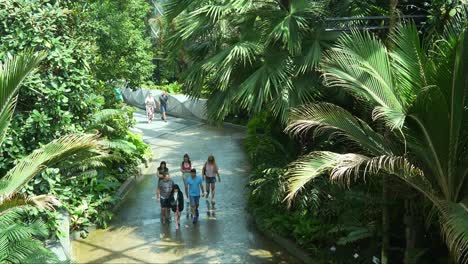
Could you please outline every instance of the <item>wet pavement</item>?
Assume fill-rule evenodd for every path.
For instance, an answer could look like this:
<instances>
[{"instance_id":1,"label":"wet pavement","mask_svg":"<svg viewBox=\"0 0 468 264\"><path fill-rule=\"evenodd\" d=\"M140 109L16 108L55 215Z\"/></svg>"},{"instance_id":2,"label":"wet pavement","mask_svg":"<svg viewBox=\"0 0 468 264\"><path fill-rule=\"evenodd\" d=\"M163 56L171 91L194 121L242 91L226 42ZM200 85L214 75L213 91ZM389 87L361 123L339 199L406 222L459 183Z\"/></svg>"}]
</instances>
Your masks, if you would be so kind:
<instances>
[{"instance_id":1,"label":"wet pavement","mask_svg":"<svg viewBox=\"0 0 468 264\"><path fill-rule=\"evenodd\" d=\"M287 263L296 263L299 261L293 258L277 245L270 241L256 230L246 210L246 192L245 187L248 177L248 162L242 150L241 141L244 135L243 130L231 128L215 128L196 121L172 118L167 122L157 121L147 125L143 112L139 112L134 114L137 122L136 128L143 132L144 140L152 146L154 155L150 168L145 173L145 178L128 195L116 216L114 222L108 229L92 231L88 238L74 241L72 247L74 260L79 263ZM179 168L184 153L189 153L193 165L199 173L209 153L214 155L220 168L221 182L216 184L216 205L214 209L203 197L200 201L200 221L194 226L187 217L187 205L181 219L181 229L177 231L173 222L165 225L160 224L160 211L159 202L155 198L156 182L155 171L160 161L166 160L172 179L183 189L183 184Z\"/></svg>"}]
</instances>

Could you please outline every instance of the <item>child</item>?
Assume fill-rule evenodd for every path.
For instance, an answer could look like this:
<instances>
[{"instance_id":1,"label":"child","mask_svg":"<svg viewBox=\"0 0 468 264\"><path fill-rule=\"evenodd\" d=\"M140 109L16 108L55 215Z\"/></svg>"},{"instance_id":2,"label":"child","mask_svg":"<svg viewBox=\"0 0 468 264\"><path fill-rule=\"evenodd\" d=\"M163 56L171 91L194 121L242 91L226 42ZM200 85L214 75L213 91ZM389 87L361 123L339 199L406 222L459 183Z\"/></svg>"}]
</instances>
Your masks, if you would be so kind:
<instances>
[{"instance_id":1,"label":"child","mask_svg":"<svg viewBox=\"0 0 468 264\"><path fill-rule=\"evenodd\" d=\"M176 230L178 230L180 226L180 215L184 208L184 201L183 192L182 192L177 184L175 184L170 195L170 202L172 210L174 213L174 217L176 226Z\"/></svg>"}]
</instances>

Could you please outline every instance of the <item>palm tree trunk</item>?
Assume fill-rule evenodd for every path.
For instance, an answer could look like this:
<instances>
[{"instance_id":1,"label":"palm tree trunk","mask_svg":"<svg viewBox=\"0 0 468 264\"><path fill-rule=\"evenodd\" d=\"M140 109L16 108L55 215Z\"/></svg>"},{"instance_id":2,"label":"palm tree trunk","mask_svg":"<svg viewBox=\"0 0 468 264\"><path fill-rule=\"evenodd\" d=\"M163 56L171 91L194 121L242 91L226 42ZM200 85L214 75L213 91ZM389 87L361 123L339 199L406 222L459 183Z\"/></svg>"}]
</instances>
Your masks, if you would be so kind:
<instances>
[{"instance_id":1,"label":"palm tree trunk","mask_svg":"<svg viewBox=\"0 0 468 264\"><path fill-rule=\"evenodd\" d=\"M388 264L388 253L390 245L390 239L389 228L390 224L389 215L389 208L388 179L388 175L384 174L383 173L382 188L382 202L383 206L382 211L382 236L381 259L381 263L384 264Z\"/></svg>"},{"instance_id":2,"label":"palm tree trunk","mask_svg":"<svg viewBox=\"0 0 468 264\"><path fill-rule=\"evenodd\" d=\"M405 230L405 236L406 244L404 256L404 263L411 263L411 256L415 249L416 249L417 237L417 229L416 218L414 214L413 203L413 199L410 198L405 200L405 214L404 218Z\"/></svg>"},{"instance_id":3,"label":"palm tree trunk","mask_svg":"<svg viewBox=\"0 0 468 264\"><path fill-rule=\"evenodd\" d=\"M395 28L397 17L397 12L396 8L398 3L398 0L390 0L390 10L389 15L390 19L389 24L389 34L392 34Z\"/></svg>"},{"instance_id":4,"label":"palm tree trunk","mask_svg":"<svg viewBox=\"0 0 468 264\"><path fill-rule=\"evenodd\" d=\"M390 228L389 206L388 175L384 174L382 182L382 199L383 203L382 214L382 237L381 260L381 264L388 264L388 256L390 245L390 241L389 226ZM390 0L390 11L389 32L389 36L394 33L396 23L397 13L396 7L398 3L398 0ZM387 42L390 43L390 41Z\"/></svg>"}]
</instances>

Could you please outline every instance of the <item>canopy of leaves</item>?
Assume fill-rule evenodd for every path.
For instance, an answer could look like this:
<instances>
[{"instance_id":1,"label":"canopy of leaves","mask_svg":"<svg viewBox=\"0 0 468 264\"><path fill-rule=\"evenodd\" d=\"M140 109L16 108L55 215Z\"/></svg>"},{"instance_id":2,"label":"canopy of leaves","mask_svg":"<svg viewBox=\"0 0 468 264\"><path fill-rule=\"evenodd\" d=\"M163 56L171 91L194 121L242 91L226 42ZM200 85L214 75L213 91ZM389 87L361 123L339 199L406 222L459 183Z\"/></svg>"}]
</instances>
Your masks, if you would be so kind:
<instances>
[{"instance_id":1,"label":"canopy of leaves","mask_svg":"<svg viewBox=\"0 0 468 264\"><path fill-rule=\"evenodd\" d=\"M99 79L105 81L120 79L126 80L131 87L137 87L151 77L154 68L153 63L153 56L152 45L146 19L151 11L151 7L146 0L87 0L91 5L83 7L83 12L85 12L90 20L92 28L90 34L95 38L95 42L98 48L96 62L92 67Z\"/></svg>"},{"instance_id":2,"label":"canopy of leaves","mask_svg":"<svg viewBox=\"0 0 468 264\"><path fill-rule=\"evenodd\" d=\"M44 143L49 142L65 134L83 131L88 124L89 115L100 109L104 99L96 93L96 88L100 85L92 75L89 65L93 63L95 46L80 34L80 30L86 26L79 21L79 13L72 12L66 2L41 0L37 1L23 0L16 1L0 0L0 60L4 59L9 54L16 54L26 49L41 50L46 51L46 57L37 72L24 83L25 88L20 91L16 112L12 121L11 128L2 147L3 154L0 160L0 171L10 168L14 162Z\"/></svg>"}]
</instances>

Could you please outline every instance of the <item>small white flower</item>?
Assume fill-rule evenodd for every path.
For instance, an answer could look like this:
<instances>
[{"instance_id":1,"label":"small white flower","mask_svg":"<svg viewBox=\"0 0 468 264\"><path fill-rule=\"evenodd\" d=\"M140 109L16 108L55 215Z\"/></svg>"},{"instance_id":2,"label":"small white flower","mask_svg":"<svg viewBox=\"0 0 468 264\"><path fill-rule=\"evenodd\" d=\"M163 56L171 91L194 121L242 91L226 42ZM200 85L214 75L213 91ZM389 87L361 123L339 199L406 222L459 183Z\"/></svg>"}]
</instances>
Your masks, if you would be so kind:
<instances>
[{"instance_id":1,"label":"small white flower","mask_svg":"<svg viewBox=\"0 0 468 264\"><path fill-rule=\"evenodd\" d=\"M360 254L356 253L352 256L356 259L360 256L358 255Z\"/></svg>"},{"instance_id":2,"label":"small white flower","mask_svg":"<svg viewBox=\"0 0 468 264\"><path fill-rule=\"evenodd\" d=\"M335 246L331 246L333 247L330 247L330 251L335 252L336 251L336 247Z\"/></svg>"},{"instance_id":3,"label":"small white flower","mask_svg":"<svg viewBox=\"0 0 468 264\"><path fill-rule=\"evenodd\" d=\"M373 255L372 262L374 264L380 264L380 259L378 257L374 256Z\"/></svg>"}]
</instances>

